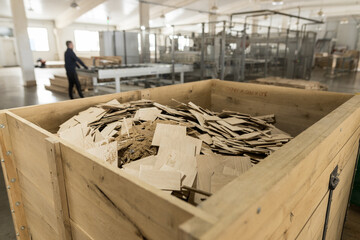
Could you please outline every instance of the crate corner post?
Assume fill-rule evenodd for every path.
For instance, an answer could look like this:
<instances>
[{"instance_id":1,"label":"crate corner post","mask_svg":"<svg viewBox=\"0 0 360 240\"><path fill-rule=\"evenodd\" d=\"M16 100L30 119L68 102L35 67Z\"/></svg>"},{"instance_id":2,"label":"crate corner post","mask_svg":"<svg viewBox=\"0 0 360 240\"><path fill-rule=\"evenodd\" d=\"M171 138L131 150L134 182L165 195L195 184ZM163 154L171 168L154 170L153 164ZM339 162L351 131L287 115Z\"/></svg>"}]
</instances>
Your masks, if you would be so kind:
<instances>
[{"instance_id":1,"label":"crate corner post","mask_svg":"<svg viewBox=\"0 0 360 240\"><path fill-rule=\"evenodd\" d=\"M11 138L8 127L7 116L7 111L0 111L0 154L1 164L3 172L4 177L4 181L6 185L10 208L11 210L14 227L17 239L31 239L31 236L28 227L23 205L21 189L17 172L15 157L13 151L11 142Z\"/></svg>"},{"instance_id":2,"label":"crate corner post","mask_svg":"<svg viewBox=\"0 0 360 240\"><path fill-rule=\"evenodd\" d=\"M71 226L70 222L67 197L64 177L64 173L62 163L60 144L59 140L52 137L48 137L50 138L46 138L46 149L49 167L53 193L54 201L54 207L57 221L57 225L60 239L67 240L71 240L72 238Z\"/></svg>"}]
</instances>

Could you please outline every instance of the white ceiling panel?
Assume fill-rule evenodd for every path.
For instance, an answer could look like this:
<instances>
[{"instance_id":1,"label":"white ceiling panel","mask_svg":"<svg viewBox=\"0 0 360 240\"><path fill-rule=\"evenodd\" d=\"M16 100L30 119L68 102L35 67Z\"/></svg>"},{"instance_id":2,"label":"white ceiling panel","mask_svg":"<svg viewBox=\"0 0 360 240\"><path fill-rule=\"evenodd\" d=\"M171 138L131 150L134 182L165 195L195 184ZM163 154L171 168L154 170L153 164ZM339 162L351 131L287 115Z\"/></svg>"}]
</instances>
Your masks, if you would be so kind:
<instances>
[{"instance_id":1,"label":"white ceiling panel","mask_svg":"<svg viewBox=\"0 0 360 240\"><path fill-rule=\"evenodd\" d=\"M198 12L189 10L209 11L214 4L218 7L217 13L225 15L234 12L269 9L282 11L293 14L298 14L299 5L301 16L315 18L319 18L318 13L321 8L326 17L356 14L360 15L360 1L354 0L304 0L300 1L292 0L284 0L283 6L273 6L270 0L170 0L147 0L158 4L150 4L150 26L158 26L168 24L177 24L193 22L200 22L208 20L208 14ZM122 29L129 29L139 27L139 21L138 0L107 0L106 2L89 11L77 19L75 22L117 25ZM31 19L42 19L53 20L60 14L69 8L72 0L24 0L27 17ZM11 17L10 0L0 0L0 17ZM169 5L177 7L184 7L179 9L169 7ZM238 20L244 19L237 16ZM106 17L110 18L109 23ZM161 17L162 14L165 18Z\"/></svg>"}]
</instances>

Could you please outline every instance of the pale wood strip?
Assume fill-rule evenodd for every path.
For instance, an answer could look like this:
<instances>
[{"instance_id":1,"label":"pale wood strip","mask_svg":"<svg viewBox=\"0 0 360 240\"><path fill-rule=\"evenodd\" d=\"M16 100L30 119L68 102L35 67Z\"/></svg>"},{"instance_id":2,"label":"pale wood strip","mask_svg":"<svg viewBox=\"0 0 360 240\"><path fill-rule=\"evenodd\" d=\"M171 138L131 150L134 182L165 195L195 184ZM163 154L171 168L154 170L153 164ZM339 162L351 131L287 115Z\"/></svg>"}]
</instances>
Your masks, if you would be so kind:
<instances>
[{"instance_id":1,"label":"pale wood strip","mask_svg":"<svg viewBox=\"0 0 360 240\"><path fill-rule=\"evenodd\" d=\"M46 143L50 173L53 190L54 208L56 216L57 222L57 230L62 240L68 240L72 239L71 232L71 228L69 220L69 215L67 198L65 186L63 169L62 164L61 154L59 141L52 138L47 138Z\"/></svg>"},{"instance_id":2,"label":"pale wood strip","mask_svg":"<svg viewBox=\"0 0 360 240\"><path fill-rule=\"evenodd\" d=\"M25 213L19 178L17 172L17 168L14 154L13 153L13 147L11 141L11 136L9 132L9 125L7 119L8 111L0 111L0 122L3 126L3 128L0 128L0 145L1 153L0 158L4 160L1 164L7 189L10 207L14 211L12 215L15 231L21 239L30 239L27 221ZM16 203L20 203L17 207Z\"/></svg>"}]
</instances>

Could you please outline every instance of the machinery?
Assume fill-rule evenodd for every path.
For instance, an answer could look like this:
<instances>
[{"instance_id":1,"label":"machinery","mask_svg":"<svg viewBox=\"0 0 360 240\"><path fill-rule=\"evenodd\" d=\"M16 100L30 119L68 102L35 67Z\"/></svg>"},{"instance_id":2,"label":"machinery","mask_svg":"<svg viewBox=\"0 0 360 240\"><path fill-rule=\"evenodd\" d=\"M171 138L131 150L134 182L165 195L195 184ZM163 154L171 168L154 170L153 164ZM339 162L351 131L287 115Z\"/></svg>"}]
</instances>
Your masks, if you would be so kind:
<instances>
[{"instance_id":1,"label":"machinery","mask_svg":"<svg viewBox=\"0 0 360 240\"><path fill-rule=\"evenodd\" d=\"M238 81L242 81L255 78L270 76L276 76L286 78L296 78L309 79L310 77L315 45L316 32L306 31L306 28L299 30L282 29L278 27L254 25L245 23L220 21L218 22L213 22L172 26L172 32L165 34L158 34L159 42L155 51L159 53L159 62L166 63L181 63L192 64L194 67L194 72L189 76L193 79L217 78ZM277 12L265 10L266 11L256 11L256 16L271 15L284 15L289 17L302 19L305 21L313 21L317 24L321 24L322 22L314 20ZM236 13L231 15L247 14L245 18L253 16L251 11L246 13Z\"/></svg>"},{"instance_id":2,"label":"machinery","mask_svg":"<svg viewBox=\"0 0 360 240\"><path fill-rule=\"evenodd\" d=\"M104 31L99 33L99 37L100 39L99 43L100 47L100 56L121 56L124 64L135 64L140 63L139 47L138 40L138 32L114 31Z\"/></svg>"},{"instance_id":3,"label":"machinery","mask_svg":"<svg viewBox=\"0 0 360 240\"><path fill-rule=\"evenodd\" d=\"M315 46L316 32L306 31L306 27L300 30L283 29L278 27L247 24L246 18L271 15L280 15L312 22L312 24L321 24L322 22L270 10L237 13L231 14L231 22L221 21L202 23L179 25L142 30L135 32L122 31L102 32L100 36L100 55L110 55L123 56L125 64L143 63L166 64L171 65L171 80L175 81L175 64L191 65L193 71L185 77L189 81L215 78L238 81L242 81L271 76L286 78L306 79L310 78ZM245 15L245 22L240 23L232 21L235 15Z\"/></svg>"},{"instance_id":4,"label":"machinery","mask_svg":"<svg viewBox=\"0 0 360 240\"><path fill-rule=\"evenodd\" d=\"M184 73L193 71L192 65L175 64L174 67L170 64L133 64L131 65L123 65L103 67L96 67L88 69L77 69L77 73L82 76L91 77L93 81L93 85L96 92L96 87L106 85L113 85L115 81L115 88L117 93L121 91L120 85L121 81L129 81L122 78L131 78L143 76L150 76L155 75L158 79L160 74L171 74L172 72L176 73L180 73L180 83L184 83ZM98 79L114 79L113 81L109 81L100 83Z\"/></svg>"}]
</instances>

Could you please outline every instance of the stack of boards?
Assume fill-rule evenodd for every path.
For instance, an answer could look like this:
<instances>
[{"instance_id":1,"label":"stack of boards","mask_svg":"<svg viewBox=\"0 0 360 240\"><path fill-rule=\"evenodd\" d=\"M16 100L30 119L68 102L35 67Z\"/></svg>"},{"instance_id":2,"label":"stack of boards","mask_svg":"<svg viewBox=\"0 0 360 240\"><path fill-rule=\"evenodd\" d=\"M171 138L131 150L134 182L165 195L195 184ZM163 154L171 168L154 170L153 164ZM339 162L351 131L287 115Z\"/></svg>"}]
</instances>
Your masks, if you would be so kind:
<instances>
[{"instance_id":1,"label":"stack of boards","mask_svg":"<svg viewBox=\"0 0 360 240\"><path fill-rule=\"evenodd\" d=\"M122 57L120 56L93 56L89 58L84 57L80 57L80 58L88 67L92 66L96 67L97 66L108 66L117 65L121 65L122 61Z\"/></svg>"},{"instance_id":2,"label":"stack of boards","mask_svg":"<svg viewBox=\"0 0 360 240\"><path fill-rule=\"evenodd\" d=\"M125 103L120 103L115 99L109 102L97 105L79 113L62 124L56 133L63 139L85 150L114 167L119 167L126 173L132 175L157 188L186 200L191 203L196 205L259 162L288 142L292 137L274 126L276 116L270 115L253 117L247 114L230 111L214 112L200 107L190 102L186 104L175 101L179 106L171 108L149 100L142 100Z\"/></svg>"},{"instance_id":3,"label":"stack of boards","mask_svg":"<svg viewBox=\"0 0 360 240\"><path fill-rule=\"evenodd\" d=\"M327 91L327 86L316 81L311 81L299 79L290 79L275 77L270 77L266 78L260 78L252 81L250 82L268 85L272 85L279 86L297 88L310 90L314 90Z\"/></svg>"},{"instance_id":4,"label":"stack of boards","mask_svg":"<svg viewBox=\"0 0 360 240\"><path fill-rule=\"evenodd\" d=\"M56 75L55 74L53 78L50 78L50 85L45 85L45 89L47 89L47 90L59 93L68 93L68 80L66 76ZM91 78L82 76L78 76L81 86L83 91L88 91L92 89L92 82ZM75 92L75 86L73 91Z\"/></svg>"}]
</instances>

